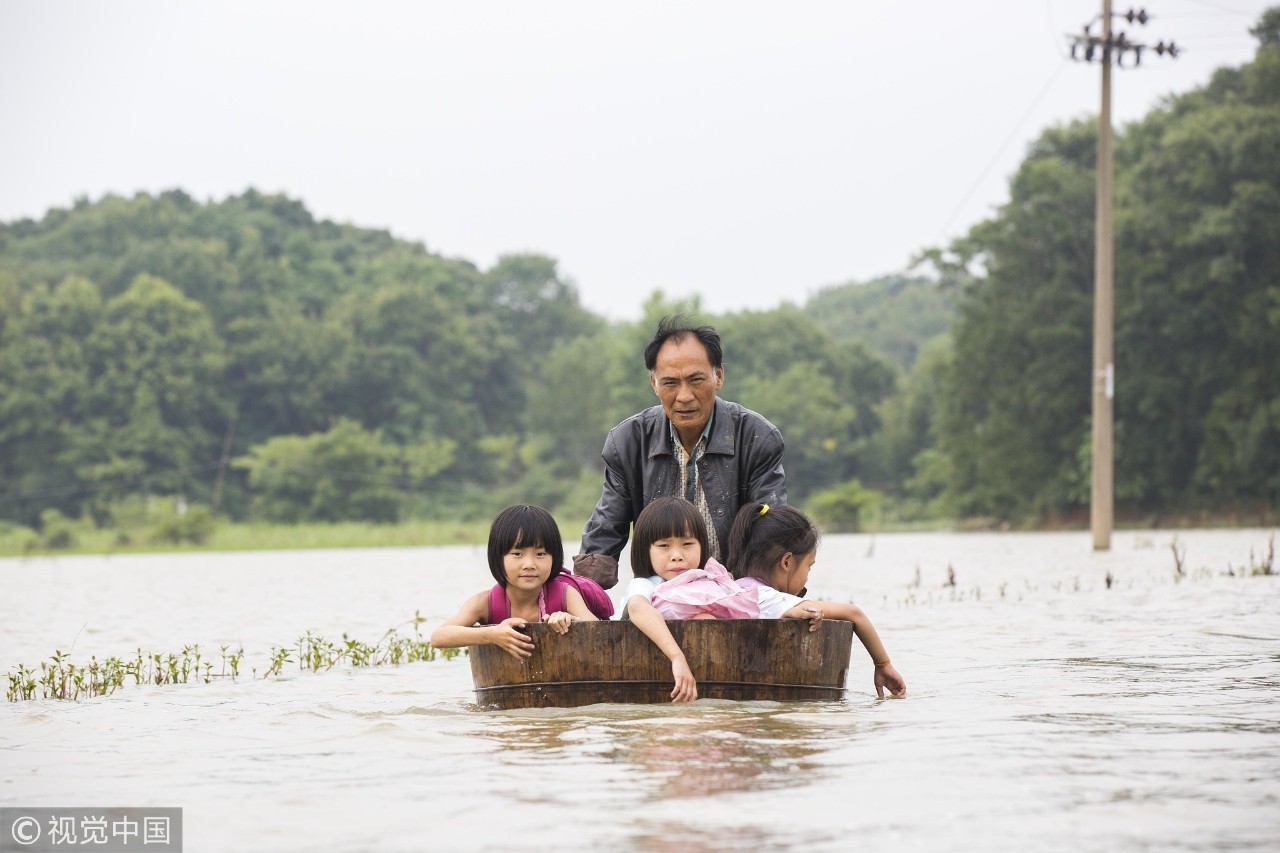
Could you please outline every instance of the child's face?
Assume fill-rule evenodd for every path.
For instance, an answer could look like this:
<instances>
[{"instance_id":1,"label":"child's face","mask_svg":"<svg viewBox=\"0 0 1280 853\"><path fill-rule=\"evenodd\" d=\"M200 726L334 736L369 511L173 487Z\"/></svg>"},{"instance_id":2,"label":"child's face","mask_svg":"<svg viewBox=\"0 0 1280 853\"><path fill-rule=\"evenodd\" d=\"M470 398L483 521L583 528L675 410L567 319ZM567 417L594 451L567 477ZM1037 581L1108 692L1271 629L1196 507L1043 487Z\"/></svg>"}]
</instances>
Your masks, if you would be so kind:
<instances>
[{"instance_id":1,"label":"child's face","mask_svg":"<svg viewBox=\"0 0 1280 853\"><path fill-rule=\"evenodd\" d=\"M816 548L806 554L798 556L791 552L787 552L783 557L778 572L780 584L776 588L783 592L794 595L800 595L805 588L812 568L816 560Z\"/></svg>"},{"instance_id":2,"label":"child's face","mask_svg":"<svg viewBox=\"0 0 1280 853\"><path fill-rule=\"evenodd\" d=\"M541 546L524 546L511 548L504 556L503 561L508 587L526 591L537 591L546 583L551 574L553 560L549 551Z\"/></svg>"},{"instance_id":3,"label":"child's face","mask_svg":"<svg viewBox=\"0 0 1280 853\"><path fill-rule=\"evenodd\" d=\"M656 574L664 580L670 580L689 569L697 568L701 561L701 548L697 538L689 535L659 539L652 543L649 550L650 562Z\"/></svg>"}]
</instances>

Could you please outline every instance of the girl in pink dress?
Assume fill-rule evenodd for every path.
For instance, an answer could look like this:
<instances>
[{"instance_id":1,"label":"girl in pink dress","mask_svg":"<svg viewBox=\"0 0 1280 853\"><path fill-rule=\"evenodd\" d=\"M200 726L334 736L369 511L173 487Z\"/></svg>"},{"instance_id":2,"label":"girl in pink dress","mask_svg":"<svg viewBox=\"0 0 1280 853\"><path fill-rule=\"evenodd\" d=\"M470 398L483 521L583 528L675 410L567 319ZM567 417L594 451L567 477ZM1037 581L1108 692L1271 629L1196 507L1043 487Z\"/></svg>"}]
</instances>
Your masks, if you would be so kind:
<instances>
[{"instance_id":1,"label":"girl in pink dress","mask_svg":"<svg viewBox=\"0 0 1280 853\"><path fill-rule=\"evenodd\" d=\"M564 563L563 545L558 526L549 512L540 506L518 505L506 509L495 518L489 534L487 554L491 574L498 583L499 590L484 590L466 599L458 612L432 633L430 643L439 649L492 643L518 659L530 658L534 645L532 639L520 630L530 622L545 622L560 634L566 633L574 620L597 621L577 587L567 583L560 577Z\"/></svg>"}]
</instances>

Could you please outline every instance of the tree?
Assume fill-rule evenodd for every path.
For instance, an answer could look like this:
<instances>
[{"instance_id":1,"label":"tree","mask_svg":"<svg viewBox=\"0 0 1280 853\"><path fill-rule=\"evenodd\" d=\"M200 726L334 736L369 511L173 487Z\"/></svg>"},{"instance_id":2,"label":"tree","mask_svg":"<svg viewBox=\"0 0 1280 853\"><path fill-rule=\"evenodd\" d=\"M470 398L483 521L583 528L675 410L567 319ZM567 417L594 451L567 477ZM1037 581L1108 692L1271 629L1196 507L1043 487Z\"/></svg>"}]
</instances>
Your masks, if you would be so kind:
<instances>
[{"instance_id":1,"label":"tree","mask_svg":"<svg viewBox=\"0 0 1280 853\"><path fill-rule=\"evenodd\" d=\"M898 366L905 370L911 367L923 345L948 329L956 316L950 292L940 284L925 278L894 275L864 283L853 282L821 290L807 301L803 309L805 314L835 339L858 341L891 357Z\"/></svg>"},{"instance_id":2,"label":"tree","mask_svg":"<svg viewBox=\"0 0 1280 853\"><path fill-rule=\"evenodd\" d=\"M1011 182L1011 198L996 218L981 224L953 246L949 273L982 268L958 294L959 317L953 330L953 366L944 379L938 426L939 447L949 459L953 478L950 493L961 513L1015 519L1070 507L1076 452L1088 412L1092 324L1093 164L1096 133L1092 123L1080 122L1044 132Z\"/></svg>"},{"instance_id":3,"label":"tree","mask_svg":"<svg viewBox=\"0 0 1280 853\"><path fill-rule=\"evenodd\" d=\"M235 460L234 466L247 472L256 513L265 519L282 522L358 520L392 522L398 519L404 499L402 484L396 480L400 467L397 450L384 442L377 432L364 429L356 421L340 420L328 431L307 436L279 436L251 448L249 453ZM427 467L434 473L435 465Z\"/></svg>"},{"instance_id":4,"label":"tree","mask_svg":"<svg viewBox=\"0 0 1280 853\"><path fill-rule=\"evenodd\" d=\"M8 306L0 326L0 495L0 515L34 523L43 509L53 507L75 516L85 493L73 487L78 476L69 454L78 422L85 416L90 387L90 360L84 344L103 318L104 307L96 286L84 278L70 277L53 289L40 285L25 295L16 306L13 299L4 300Z\"/></svg>"},{"instance_id":5,"label":"tree","mask_svg":"<svg viewBox=\"0 0 1280 853\"><path fill-rule=\"evenodd\" d=\"M209 473L219 456L223 428L231 410L222 388L225 351L206 310L160 279L140 275L127 291L106 303L103 319L86 338L90 385L83 401L85 416L68 449L80 476L93 481L125 476L137 478L144 475L172 493L187 488L207 489L213 480Z\"/></svg>"}]
</instances>

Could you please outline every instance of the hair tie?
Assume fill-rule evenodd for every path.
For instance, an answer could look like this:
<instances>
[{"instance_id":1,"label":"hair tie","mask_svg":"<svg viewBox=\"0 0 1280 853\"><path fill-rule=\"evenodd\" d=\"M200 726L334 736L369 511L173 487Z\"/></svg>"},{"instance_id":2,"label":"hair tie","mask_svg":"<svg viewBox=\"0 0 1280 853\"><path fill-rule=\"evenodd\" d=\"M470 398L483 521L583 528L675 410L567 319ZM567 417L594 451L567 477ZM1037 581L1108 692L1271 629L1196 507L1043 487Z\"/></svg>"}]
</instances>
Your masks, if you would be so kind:
<instances>
[{"instance_id":1,"label":"hair tie","mask_svg":"<svg viewBox=\"0 0 1280 853\"><path fill-rule=\"evenodd\" d=\"M759 511L758 516L764 516L768 512L770 508L768 504L763 504L761 509Z\"/></svg>"}]
</instances>

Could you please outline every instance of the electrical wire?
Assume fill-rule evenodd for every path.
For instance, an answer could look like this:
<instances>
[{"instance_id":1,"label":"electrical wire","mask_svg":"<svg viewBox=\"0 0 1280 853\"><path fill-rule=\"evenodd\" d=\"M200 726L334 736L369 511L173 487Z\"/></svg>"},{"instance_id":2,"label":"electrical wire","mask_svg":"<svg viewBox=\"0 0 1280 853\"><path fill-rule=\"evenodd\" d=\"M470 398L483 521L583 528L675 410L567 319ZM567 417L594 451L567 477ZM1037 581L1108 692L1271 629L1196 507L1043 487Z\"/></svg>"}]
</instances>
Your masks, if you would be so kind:
<instances>
[{"instance_id":1,"label":"electrical wire","mask_svg":"<svg viewBox=\"0 0 1280 853\"><path fill-rule=\"evenodd\" d=\"M1064 57L1037 95L1014 126L952 212L943 223L939 230L934 242L939 243L943 240L949 227L985 180L992 169L999 160L1013 140L1022 130L1028 120L1047 95L1058 78L1069 63Z\"/></svg>"}]
</instances>

